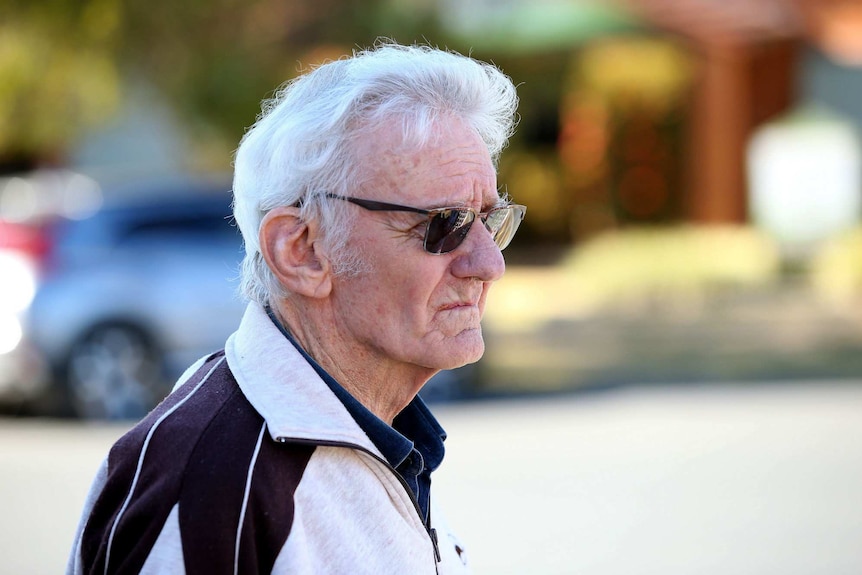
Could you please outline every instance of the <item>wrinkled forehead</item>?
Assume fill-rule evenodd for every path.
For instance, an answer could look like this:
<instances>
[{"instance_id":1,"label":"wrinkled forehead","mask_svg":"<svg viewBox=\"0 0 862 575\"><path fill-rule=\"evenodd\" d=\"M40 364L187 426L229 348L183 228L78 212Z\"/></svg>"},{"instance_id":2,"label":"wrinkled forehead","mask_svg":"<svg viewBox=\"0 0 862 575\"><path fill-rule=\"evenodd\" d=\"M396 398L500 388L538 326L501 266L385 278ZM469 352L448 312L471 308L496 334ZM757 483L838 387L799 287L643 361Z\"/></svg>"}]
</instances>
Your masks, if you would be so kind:
<instances>
[{"instance_id":1,"label":"wrinkled forehead","mask_svg":"<svg viewBox=\"0 0 862 575\"><path fill-rule=\"evenodd\" d=\"M488 148L475 129L465 122L457 119L447 119L433 123L423 137L404 132L402 125L396 120L370 129L366 143L357 142L356 155L360 187L364 196L376 199L420 202L419 206L440 205L480 204L491 202L496 198L496 173Z\"/></svg>"}]
</instances>

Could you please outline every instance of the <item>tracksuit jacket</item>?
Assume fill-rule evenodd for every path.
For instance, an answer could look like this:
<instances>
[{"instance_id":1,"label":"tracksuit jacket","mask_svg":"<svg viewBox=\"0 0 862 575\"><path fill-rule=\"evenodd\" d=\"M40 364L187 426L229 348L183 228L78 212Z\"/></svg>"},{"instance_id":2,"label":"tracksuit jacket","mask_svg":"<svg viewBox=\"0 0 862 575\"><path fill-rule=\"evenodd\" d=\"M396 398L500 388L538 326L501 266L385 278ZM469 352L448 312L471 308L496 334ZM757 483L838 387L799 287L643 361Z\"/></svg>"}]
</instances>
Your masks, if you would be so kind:
<instances>
[{"instance_id":1,"label":"tracksuit jacket","mask_svg":"<svg viewBox=\"0 0 862 575\"><path fill-rule=\"evenodd\" d=\"M112 447L94 482L84 510L67 574L111 573L184 573L199 575L270 573L277 574L382 574L405 575L469 573L464 549L443 522L432 497L429 524L423 524L415 497L315 370L279 331L259 305L250 303L238 330L228 340L224 351L200 360L185 373L172 394Z\"/></svg>"}]
</instances>

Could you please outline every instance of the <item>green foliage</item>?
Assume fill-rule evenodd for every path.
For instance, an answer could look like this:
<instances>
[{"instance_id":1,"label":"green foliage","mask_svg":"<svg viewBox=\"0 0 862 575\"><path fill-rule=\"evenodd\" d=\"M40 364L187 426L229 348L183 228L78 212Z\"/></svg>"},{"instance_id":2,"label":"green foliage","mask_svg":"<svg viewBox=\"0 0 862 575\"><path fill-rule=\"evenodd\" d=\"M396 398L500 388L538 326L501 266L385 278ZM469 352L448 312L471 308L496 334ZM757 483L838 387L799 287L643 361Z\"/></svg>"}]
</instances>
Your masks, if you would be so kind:
<instances>
[{"instance_id":1,"label":"green foliage","mask_svg":"<svg viewBox=\"0 0 862 575\"><path fill-rule=\"evenodd\" d=\"M119 9L116 0L91 0L87 2L54 1L8 4L0 13L0 160L32 156L50 156L61 154L82 128L93 124L115 109L119 98L118 66L114 56L119 32Z\"/></svg>"},{"instance_id":2,"label":"green foliage","mask_svg":"<svg viewBox=\"0 0 862 575\"><path fill-rule=\"evenodd\" d=\"M405 43L423 39L444 45L430 8L416 10L391 0L149 0L7 0L0 9L0 164L13 158L30 157L40 160L63 155L83 131L110 119L123 97L122 88L130 80L151 84L174 105L178 117L188 122L194 137L225 158L259 111L259 101L307 67L328 58L337 58L384 35Z\"/></svg>"}]
</instances>

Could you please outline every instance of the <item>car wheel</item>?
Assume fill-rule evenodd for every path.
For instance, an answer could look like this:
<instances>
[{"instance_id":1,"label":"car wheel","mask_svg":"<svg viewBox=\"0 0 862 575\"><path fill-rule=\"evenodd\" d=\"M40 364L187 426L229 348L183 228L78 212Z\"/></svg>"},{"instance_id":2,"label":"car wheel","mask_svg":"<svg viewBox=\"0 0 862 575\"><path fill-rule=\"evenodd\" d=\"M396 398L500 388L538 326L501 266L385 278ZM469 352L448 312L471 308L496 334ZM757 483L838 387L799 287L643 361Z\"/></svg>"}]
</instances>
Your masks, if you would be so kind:
<instances>
[{"instance_id":1,"label":"car wheel","mask_svg":"<svg viewBox=\"0 0 862 575\"><path fill-rule=\"evenodd\" d=\"M90 419L128 419L141 417L159 401L165 392L158 355L149 338L139 330L131 326L118 324L98 326L82 338L72 347L66 366L66 381L70 406L79 417Z\"/></svg>"}]
</instances>

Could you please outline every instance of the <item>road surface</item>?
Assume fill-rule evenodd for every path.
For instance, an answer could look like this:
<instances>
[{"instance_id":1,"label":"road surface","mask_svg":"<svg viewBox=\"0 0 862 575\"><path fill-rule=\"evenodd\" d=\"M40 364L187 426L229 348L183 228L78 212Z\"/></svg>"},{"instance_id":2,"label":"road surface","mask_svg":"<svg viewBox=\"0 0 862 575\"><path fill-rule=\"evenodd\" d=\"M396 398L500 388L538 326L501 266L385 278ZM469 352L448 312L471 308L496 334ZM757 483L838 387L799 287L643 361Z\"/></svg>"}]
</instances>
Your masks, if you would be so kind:
<instances>
[{"instance_id":1,"label":"road surface","mask_svg":"<svg viewBox=\"0 0 862 575\"><path fill-rule=\"evenodd\" d=\"M856 575L862 572L862 381L855 383L808 383L711 386L635 387L596 393L434 406L449 434L446 462L434 479L434 488L466 545L476 575L631 574L690 575ZM88 425L65 422L0 419L0 573L36 575L62 573L81 505L93 473L112 441L122 433L127 425Z\"/></svg>"}]
</instances>

